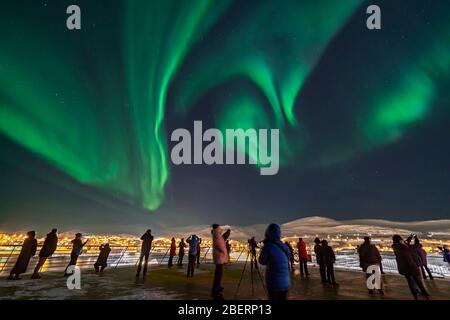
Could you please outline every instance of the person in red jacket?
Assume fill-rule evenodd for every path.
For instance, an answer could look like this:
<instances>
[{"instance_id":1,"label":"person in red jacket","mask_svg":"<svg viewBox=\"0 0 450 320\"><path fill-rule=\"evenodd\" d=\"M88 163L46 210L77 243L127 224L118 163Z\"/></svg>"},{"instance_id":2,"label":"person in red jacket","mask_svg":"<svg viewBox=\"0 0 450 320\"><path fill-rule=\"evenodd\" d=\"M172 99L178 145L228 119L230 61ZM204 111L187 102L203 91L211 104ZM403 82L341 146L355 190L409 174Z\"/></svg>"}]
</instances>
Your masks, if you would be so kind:
<instances>
[{"instance_id":1,"label":"person in red jacket","mask_svg":"<svg viewBox=\"0 0 450 320\"><path fill-rule=\"evenodd\" d=\"M171 241L171 243L169 255L168 266L169 268L173 266L173 258L176 254L176 247L177 249L175 238L172 238Z\"/></svg>"},{"instance_id":2,"label":"person in red jacket","mask_svg":"<svg viewBox=\"0 0 450 320\"><path fill-rule=\"evenodd\" d=\"M299 257L300 269L301 276L305 275L309 277L309 273L307 267L308 255L306 247L306 243L304 242L302 238L299 238L299 242L297 244L298 253Z\"/></svg>"}]
</instances>

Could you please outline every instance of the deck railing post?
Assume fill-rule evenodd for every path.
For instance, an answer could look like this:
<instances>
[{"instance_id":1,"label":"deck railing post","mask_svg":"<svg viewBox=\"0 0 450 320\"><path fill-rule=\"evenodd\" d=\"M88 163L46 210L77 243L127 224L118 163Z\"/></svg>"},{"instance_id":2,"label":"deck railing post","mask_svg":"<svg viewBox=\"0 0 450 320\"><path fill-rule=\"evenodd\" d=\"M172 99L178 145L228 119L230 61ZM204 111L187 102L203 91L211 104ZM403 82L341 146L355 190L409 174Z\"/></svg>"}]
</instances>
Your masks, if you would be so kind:
<instances>
[{"instance_id":1,"label":"deck railing post","mask_svg":"<svg viewBox=\"0 0 450 320\"><path fill-rule=\"evenodd\" d=\"M15 251L16 245L13 245L13 249L11 251L2 267L2 270L1 268L0 272L4 272L3 271L7 264L14 251Z\"/></svg>"},{"instance_id":2,"label":"deck railing post","mask_svg":"<svg viewBox=\"0 0 450 320\"><path fill-rule=\"evenodd\" d=\"M123 248L121 255L118 260L114 268L117 268L124 255L128 248L128 244L125 248L124 250Z\"/></svg>"},{"instance_id":3,"label":"deck railing post","mask_svg":"<svg viewBox=\"0 0 450 320\"><path fill-rule=\"evenodd\" d=\"M237 259L236 260L238 263L239 261L239 260L244 250L245 249L241 249L240 253Z\"/></svg>"},{"instance_id":4,"label":"deck railing post","mask_svg":"<svg viewBox=\"0 0 450 320\"><path fill-rule=\"evenodd\" d=\"M169 253L170 248L168 248L165 253L161 260L160 259L159 265L161 265L164 259L167 255L168 251Z\"/></svg>"},{"instance_id":5,"label":"deck railing post","mask_svg":"<svg viewBox=\"0 0 450 320\"><path fill-rule=\"evenodd\" d=\"M203 258L202 262L203 264L205 260L208 253L210 249L209 245L207 249L207 250Z\"/></svg>"}]
</instances>

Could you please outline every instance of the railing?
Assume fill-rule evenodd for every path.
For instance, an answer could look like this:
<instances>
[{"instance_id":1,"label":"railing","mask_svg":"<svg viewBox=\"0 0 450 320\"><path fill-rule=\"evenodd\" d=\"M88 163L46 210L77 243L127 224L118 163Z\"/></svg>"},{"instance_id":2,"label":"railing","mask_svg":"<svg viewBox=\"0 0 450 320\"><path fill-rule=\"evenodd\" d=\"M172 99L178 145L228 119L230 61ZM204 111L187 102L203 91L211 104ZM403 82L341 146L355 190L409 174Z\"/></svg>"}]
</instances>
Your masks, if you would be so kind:
<instances>
[{"instance_id":1,"label":"railing","mask_svg":"<svg viewBox=\"0 0 450 320\"><path fill-rule=\"evenodd\" d=\"M141 246L131 245L124 246L114 245L110 245L111 251L108 258L108 268L115 268L123 266L133 266L138 264ZM66 267L70 260L70 254L72 249L72 245L59 245L54 254L48 258L40 272L55 271L63 271ZM13 267L20 253L21 245L0 245L0 275L7 275ZM97 259L99 252L99 245L91 245L87 244L83 249L83 253L78 257L77 266L83 268L92 268ZM161 245L153 245L150 254L149 263L153 265L168 264L170 247ZM230 262L245 261L246 257L246 249L233 248L230 254ZM210 263L212 260L212 249L206 246L201 248L201 263ZM27 273L32 272L39 258L38 255L41 246L38 246L35 256L31 258L30 262L28 266ZM173 262L176 263L178 258L178 251ZM185 256L188 253L186 249Z\"/></svg>"},{"instance_id":2,"label":"railing","mask_svg":"<svg viewBox=\"0 0 450 320\"><path fill-rule=\"evenodd\" d=\"M434 254L428 254L427 260L428 266L433 275L439 277L450 278L450 268L449 264L443 261L443 257L441 255L432 253ZM359 266L359 259L357 253L353 251L345 251L336 253L336 263L335 267L339 268L355 270L362 270ZM398 273L397 265L396 261L395 256L392 252L381 252L382 260L383 271L387 273Z\"/></svg>"},{"instance_id":3,"label":"railing","mask_svg":"<svg viewBox=\"0 0 450 320\"><path fill-rule=\"evenodd\" d=\"M125 266L135 266L138 262L140 255L140 246L132 245L123 246L115 245L110 245L111 251L108 260L108 268L114 268ZM71 245L60 245L55 252L47 261L41 269L41 273L50 271L63 272L70 259ZM14 265L17 259L21 249L21 245L0 245L0 275L4 275L8 274ZM353 251L336 252L336 262L335 267L339 269L356 270L360 270L358 255ZM443 277L450 277L450 269L448 264L444 262L442 256L435 254L428 254L428 267L434 276ZM83 253L78 260L77 265L82 268L92 268L98 256L99 250L97 245L87 245L83 248ZM169 259L169 247L162 245L154 245L152 248L149 263L153 265L160 265L167 264ZM383 262L383 270L388 273L397 273L397 266L394 253L386 252L382 252ZM233 247L230 253L230 262L244 262L247 258L247 248ZM201 248L201 263L212 263L212 251L210 247L206 246ZM38 246L37 254L31 259L28 268L27 273L32 272L37 262L40 246ZM173 263L177 263L178 255L175 255ZM315 256L311 264L315 264Z\"/></svg>"}]
</instances>

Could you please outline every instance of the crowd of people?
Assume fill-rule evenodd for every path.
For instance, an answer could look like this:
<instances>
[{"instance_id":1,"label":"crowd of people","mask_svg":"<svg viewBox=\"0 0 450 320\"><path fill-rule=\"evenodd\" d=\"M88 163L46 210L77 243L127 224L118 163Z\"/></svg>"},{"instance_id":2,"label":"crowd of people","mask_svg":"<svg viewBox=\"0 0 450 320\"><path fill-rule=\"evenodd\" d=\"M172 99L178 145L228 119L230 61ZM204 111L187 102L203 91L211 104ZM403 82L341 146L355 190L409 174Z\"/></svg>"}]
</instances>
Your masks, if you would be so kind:
<instances>
[{"instance_id":1,"label":"crowd of people","mask_svg":"<svg viewBox=\"0 0 450 320\"><path fill-rule=\"evenodd\" d=\"M308 262L312 262L312 256L308 252L307 245L303 239L299 238L296 245L297 253L289 241L283 242L280 225L270 224L266 229L264 241L257 242L254 237L248 240L248 253L252 270L258 270L258 264L265 265L265 285L270 300L286 300L291 283L291 272L295 270L295 261L299 262L300 275L306 277L310 275L308 268ZM433 276L427 264L427 253L424 249L417 235L412 234L405 240L399 235L393 235L392 240L392 248L395 255L399 274L405 277L413 298L418 299L420 293L426 299L431 298L424 285L423 280L428 278L433 281ZM222 281L224 270L224 265L230 261L231 246L229 240L231 229L223 231L220 225L214 223L211 227L213 262L215 266L211 292L211 297L216 300L224 299ZM174 263L173 258L178 254L177 266L182 267L186 247L188 247L188 258L187 277L194 277L194 268L200 264L201 248L202 239L193 233L185 241L183 237L177 245L175 237L170 240L168 267L173 267ZM334 266L336 258L333 248L328 244L327 240L316 237L314 241L314 252L321 280L325 284L336 286L340 285L335 280ZM8 280L20 280L20 275L26 272L31 258L36 254L38 245L35 231L29 231L25 240L17 260L10 273ZM376 266L383 275L382 258L378 249L371 241L370 237L364 237L364 241L357 249L361 268L368 278L372 275L366 271L371 267ZM39 253L39 258L30 279L41 279L40 270L47 260L56 250L58 243L57 229L53 229L47 235ZM151 250L154 237L149 229L139 238L142 242L137 268L136 277L138 278L142 272L144 278L146 277ZM83 242L81 233L77 233L72 241L72 250L70 256L70 261L64 272L64 276L70 276L69 267L77 264L77 260L88 240ZM110 244L106 243L99 246L99 254L94 266L95 272L103 272L107 265L108 258L111 251ZM443 255L444 260L450 264L450 252L448 246L439 247ZM381 284L377 291L384 296L384 284L381 278ZM370 294L374 294L374 289L368 288Z\"/></svg>"}]
</instances>

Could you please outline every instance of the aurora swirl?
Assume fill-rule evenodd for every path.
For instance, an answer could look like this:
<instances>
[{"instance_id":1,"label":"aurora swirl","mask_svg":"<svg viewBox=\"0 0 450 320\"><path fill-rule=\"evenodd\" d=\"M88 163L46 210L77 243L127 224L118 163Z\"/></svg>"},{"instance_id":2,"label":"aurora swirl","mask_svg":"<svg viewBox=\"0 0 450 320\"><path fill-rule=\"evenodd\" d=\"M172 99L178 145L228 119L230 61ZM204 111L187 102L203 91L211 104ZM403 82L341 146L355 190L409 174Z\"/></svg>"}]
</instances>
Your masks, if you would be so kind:
<instances>
[{"instance_id":1,"label":"aurora swirl","mask_svg":"<svg viewBox=\"0 0 450 320\"><path fill-rule=\"evenodd\" d=\"M302 112L309 107L302 99L302 90L319 65L324 54L349 21L367 4L362 0L270 1L250 2L201 0L195 1L108 1L107 12L103 2L79 1L83 16L83 29L72 33L63 27L65 2L47 1L45 8L41 2L27 4L25 14L19 3L0 14L0 133L80 183L99 188L118 198L150 210L157 210L164 201L166 184L170 179L170 166L167 124L169 111L175 119L183 118L197 107L199 101L215 92L215 103L211 107L216 128L280 128L280 163L286 167L299 166L304 170L315 167L328 167L400 140L416 125L434 116L433 104L442 97L441 84L449 79L450 25L450 9L447 3L442 4L446 9L435 14L433 25L422 31L415 41L395 50L396 65L367 61L387 75L367 75L365 81L355 84L355 92L347 92L352 112L345 117L358 122L348 136L344 134L316 141L313 124ZM422 26L411 24L410 32L418 31ZM384 84L389 77L389 87Z\"/></svg>"}]
</instances>

